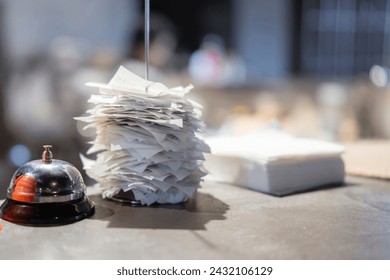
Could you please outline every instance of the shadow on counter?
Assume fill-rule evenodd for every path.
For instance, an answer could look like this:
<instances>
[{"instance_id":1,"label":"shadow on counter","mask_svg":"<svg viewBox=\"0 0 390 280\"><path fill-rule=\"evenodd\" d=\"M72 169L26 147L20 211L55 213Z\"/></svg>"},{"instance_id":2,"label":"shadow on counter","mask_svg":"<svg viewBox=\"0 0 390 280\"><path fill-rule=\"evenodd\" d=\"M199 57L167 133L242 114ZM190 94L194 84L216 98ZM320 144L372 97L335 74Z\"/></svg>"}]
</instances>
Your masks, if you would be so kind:
<instances>
[{"instance_id":1,"label":"shadow on counter","mask_svg":"<svg viewBox=\"0 0 390 280\"><path fill-rule=\"evenodd\" d=\"M151 229L206 230L205 226L208 222L216 220L226 220L225 214L229 210L229 206L225 203L209 194L197 192L188 202L174 205L169 204L163 205L154 205L150 207L133 207L119 203L102 199L101 195L96 195L90 196L91 200L96 204L96 214L89 219L104 220L109 221L108 228L128 228Z\"/></svg>"}]
</instances>

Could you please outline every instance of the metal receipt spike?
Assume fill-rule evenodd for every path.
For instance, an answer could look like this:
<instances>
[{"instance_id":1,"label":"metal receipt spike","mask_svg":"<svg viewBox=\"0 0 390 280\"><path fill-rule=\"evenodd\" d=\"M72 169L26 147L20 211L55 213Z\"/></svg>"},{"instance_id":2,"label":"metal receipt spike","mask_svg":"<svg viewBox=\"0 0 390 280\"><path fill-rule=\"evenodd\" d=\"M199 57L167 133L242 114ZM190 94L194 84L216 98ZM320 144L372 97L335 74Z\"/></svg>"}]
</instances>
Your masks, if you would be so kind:
<instances>
[{"instance_id":1,"label":"metal receipt spike","mask_svg":"<svg viewBox=\"0 0 390 280\"><path fill-rule=\"evenodd\" d=\"M148 80L149 80L149 53L150 45L149 47L150 33L150 0L145 0L145 35L144 33L145 41L145 79Z\"/></svg>"}]
</instances>

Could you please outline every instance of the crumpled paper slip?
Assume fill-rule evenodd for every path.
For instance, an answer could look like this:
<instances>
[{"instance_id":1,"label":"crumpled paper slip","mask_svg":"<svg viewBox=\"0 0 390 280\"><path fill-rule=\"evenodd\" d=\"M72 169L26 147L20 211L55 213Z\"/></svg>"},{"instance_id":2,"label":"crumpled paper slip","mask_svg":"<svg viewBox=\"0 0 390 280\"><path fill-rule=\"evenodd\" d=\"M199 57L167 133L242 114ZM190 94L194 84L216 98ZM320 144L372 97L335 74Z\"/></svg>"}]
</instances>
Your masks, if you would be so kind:
<instances>
[{"instance_id":1,"label":"crumpled paper slip","mask_svg":"<svg viewBox=\"0 0 390 280\"><path fill-rule=\"evenodd\" d=\"M179 203L188 199L196 190L201 180L207 173L203 166L203 153L209 153L209 148L197 134L202 131L204 124L200 120L202 106L184 97L193 86L169 88L162 84L142 79L121 66L117 72L108 84L89 83L86 85L98 88L98 94L93 94L88 102L94 104L93 108L87 111L86 114L75 119L86 123L85 129L92 127L96 129L96 137L86 154L97 154L96 160L91 160L86 157L81 157L84 167L88 175L107 189L102 196L109 197L115 195L120 190L133 192L136 199L143 204L150 205L154 203Z\"/></svg>"}]
</instances>

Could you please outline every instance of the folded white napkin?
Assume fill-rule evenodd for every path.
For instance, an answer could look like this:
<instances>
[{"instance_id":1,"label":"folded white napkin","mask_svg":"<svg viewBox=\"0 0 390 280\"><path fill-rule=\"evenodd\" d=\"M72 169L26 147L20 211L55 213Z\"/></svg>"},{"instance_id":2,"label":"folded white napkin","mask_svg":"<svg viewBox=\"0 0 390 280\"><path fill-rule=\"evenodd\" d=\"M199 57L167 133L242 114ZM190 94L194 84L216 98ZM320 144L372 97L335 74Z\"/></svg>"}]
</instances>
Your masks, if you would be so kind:
<instances>
[{"instance_id":1,"label":"folded white napkin","mask_svg":"<svg viewBox=\"0 0 390 280\"><path fill-rule=\"evenodd\" d=\"M233 184L276 195L284 195L342 181L345 175L343 162L341 158L344 148L340 145L317 140L297 138L283 132L272 130L266 130L259 133L236 137L232 136L219 136L206 139L207 144L211 147L211 155L206 155L205 166L211 174L205 179Z\"/></svg>"}]
</instances>

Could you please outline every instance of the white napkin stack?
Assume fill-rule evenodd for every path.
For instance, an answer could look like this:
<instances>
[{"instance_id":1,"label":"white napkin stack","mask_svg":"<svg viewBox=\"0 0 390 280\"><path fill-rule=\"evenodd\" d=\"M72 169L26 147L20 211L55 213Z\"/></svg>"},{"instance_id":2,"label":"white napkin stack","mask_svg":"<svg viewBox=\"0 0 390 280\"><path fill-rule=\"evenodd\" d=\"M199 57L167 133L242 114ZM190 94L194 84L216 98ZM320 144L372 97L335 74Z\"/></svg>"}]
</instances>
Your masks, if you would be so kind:
<instances>
[{"instance_id":1,"label":"white napkin stack","mask_svg":"<svg viewBox=\"0 0 390 280\"><path fill-rule=\"evenodd\" d=\"M179 203L184 201L195 192L201 180L207 173L202 166L204 159L203 152L209 152L209 148L196 134L201 131L203 124L199 119L202 107L184 96L192 89L191 85L186 87L168 88L164 85L142 79L121 66L115 75L108 84L89 83L86 85L98 88L99 94L92 95L88 102L96 105L86 113L88 114L74 119L87 123L85 129L92 127L96 129L96 139L91 142L92 146L86 154L98 153L95 161L82 157L84 168L89 176L106 188L104 195L109 196L115 195L120 190L133 192L136 199L143 204L150 205L154 203Z\"/></svg>"},{"instance_id":2,"label":"white napkin stack","mask_svg":"<svg viewBox=\"0 0 390 280\"><path fill-rule=\"evenodd\" d=\"M317 140L297 138L283 132L268 129L258 133L241 136L218 136L207 139L206 143L210 146L212 154L206 156L205 166L210 173L205 179L228 183L275 195L285 195L310 189L329 184L343 182L345 176L344 165L341 155L345 149L340 145Z\"/></svg>"}]
</instances>

